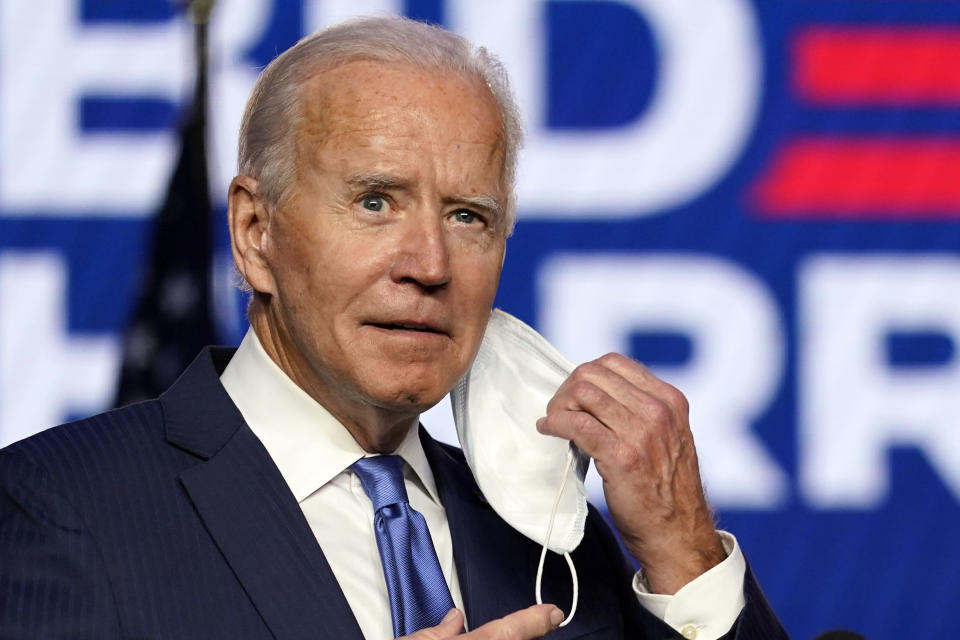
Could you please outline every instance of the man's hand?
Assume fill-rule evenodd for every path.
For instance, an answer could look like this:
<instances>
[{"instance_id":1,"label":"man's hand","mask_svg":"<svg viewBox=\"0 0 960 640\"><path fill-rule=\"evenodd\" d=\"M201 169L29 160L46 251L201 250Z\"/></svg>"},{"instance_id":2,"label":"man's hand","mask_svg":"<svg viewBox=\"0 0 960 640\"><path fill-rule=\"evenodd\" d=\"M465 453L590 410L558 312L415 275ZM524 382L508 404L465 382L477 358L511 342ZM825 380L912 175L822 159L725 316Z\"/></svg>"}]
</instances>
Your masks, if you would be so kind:
<instances>
[{"instance_id":1,"label":"man's hand","mask_svg":"<svg viewBox=\"0 0 960 640\"><path fill-rule=\"evenodd\" d=\"M603 482L605 498L613 521L629 551L643 566L653 592L671 594L724 559L725 554L702 490L697 458L689 425L687 401L680 391L657 378L643 365L619 354L609 354L577 367L549 402L546 416L536 423L540 432L569 439L593 458Z\"/></svg>"},{"instance_id":2,"label":"man's hand","mask_svg":"<svg viewBox=\"0 0 960 640\"><path fill-rule=\"evenodd\" d=\"M464 615L457 609L452 609L440 624L434 627L425 629L404 637L408 640L442 640L454 638L468 640L530 640L538 638L555 629L564 618L564 614L555 605L535 605L490 622L464 635L458 635L464 626Z\"/></svg>"}]
</instances>

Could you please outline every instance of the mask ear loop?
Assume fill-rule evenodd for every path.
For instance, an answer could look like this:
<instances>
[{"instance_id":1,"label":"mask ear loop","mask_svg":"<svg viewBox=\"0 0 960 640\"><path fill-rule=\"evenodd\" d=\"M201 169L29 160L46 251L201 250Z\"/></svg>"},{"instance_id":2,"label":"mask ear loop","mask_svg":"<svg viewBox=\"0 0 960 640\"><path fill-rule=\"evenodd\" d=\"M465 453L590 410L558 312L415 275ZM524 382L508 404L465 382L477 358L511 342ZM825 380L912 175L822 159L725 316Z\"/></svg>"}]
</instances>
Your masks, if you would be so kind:
<instances>
[{"instance_id":1,"label":"mask ear loop","mask_svg":"<svg viewBox=\"0 0 960 640\"><path fill-rule=\"evenodd\" d=\"M549 543L554 523L554 519L567 481L568 476L573 464L574 457L572 451L568 451L567 462L559 492L558 492L552 509L544 543L541 551L536 578L535 595L537 604L543 604L541 593L542 575ZM569 552L565 552L563 555L569 567L572 580L573 592L573 597L569 615L557 626L564 627L569 623L576 613L579 592L578 579L575 567Z\"/></svg>"}]
</instances>

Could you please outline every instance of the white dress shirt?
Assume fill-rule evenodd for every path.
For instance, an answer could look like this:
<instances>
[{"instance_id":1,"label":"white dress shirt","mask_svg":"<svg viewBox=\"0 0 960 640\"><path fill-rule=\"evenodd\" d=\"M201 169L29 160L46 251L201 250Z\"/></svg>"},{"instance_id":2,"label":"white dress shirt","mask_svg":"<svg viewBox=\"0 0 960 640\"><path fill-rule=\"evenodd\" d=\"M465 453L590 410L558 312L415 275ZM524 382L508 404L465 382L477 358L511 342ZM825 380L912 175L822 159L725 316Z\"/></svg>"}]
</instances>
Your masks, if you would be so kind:
<instances>
[{"instance_id":1,"label":"white dress shirt","mask_svg":"<svg viewBox=\"0 0 960 640\"><path fill-rule=\"evenodd\" d=\"M222 384L255 435L260 439L296 498L367 640L393 638L389 598L374 533L372 504L356 475L347 468L366 454L345 428L323 407L297 386L268 356L251 328L220 378ZM729 555L724 562L692 581L673 596L651 594L645 589L642 571L635 576L633 587L642 605L688 638L715 640L728 630L744 605L742 584L746 564L733 536L723 533L724 545ZM405 484L411 506L424 516L455 605L464 610L445 510L439 499L434 479L418 436L417 420L412 421L407 435L395 453L405 459Z\"/></svg>"}]
</instances>

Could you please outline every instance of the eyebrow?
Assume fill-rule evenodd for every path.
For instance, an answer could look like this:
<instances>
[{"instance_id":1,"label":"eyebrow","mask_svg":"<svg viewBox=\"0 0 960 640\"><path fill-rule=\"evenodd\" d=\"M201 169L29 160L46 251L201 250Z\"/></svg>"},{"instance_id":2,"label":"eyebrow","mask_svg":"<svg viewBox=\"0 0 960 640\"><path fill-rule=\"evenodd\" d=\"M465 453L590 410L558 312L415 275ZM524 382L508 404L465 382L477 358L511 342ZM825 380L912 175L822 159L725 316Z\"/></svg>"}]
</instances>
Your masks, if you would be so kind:
<instances>
[{"instance_id":1,"label":"eyebrow","mask_svg":"<svg viewBox=\"0 0 960 640\"><path fill-rule=\"evenodd\" d=\"M410 190L411 186L410 181L389 174L364 172L350 175L346 177L347 184L373 191L384 191L393 189ZM495 196L487 194L479 194L475 195L459 195L444 199L444 204L462 205L486 211L498 218L502 218L505 214L505 207Z\"/></svg>"},{"instance_id":2,"label":"eyebrow","mask_svg":"<svg viewBox=\"0 0 960 640\"><path fill-rule=\"evenodd\" d=\"M363 187L372 190L405 189L409 189L410 182L389 174L375 173L357 173L346 177L346 182L353 186Z\"/></svg>"},{"instance_id":3,"label":"eyebrow","mask_svg":"<svg viewBox=\"0 0 960 640\"><path fill-rule=\"evenodd\" d=\"M475 208L487 211L498 218L502 218L504 214L504 207L498 199L493 196L485 194L480 194L472 196L458 196L445 200L446 203L453 204L462 204L472 208Z\"/></svg>"}]
</instances>

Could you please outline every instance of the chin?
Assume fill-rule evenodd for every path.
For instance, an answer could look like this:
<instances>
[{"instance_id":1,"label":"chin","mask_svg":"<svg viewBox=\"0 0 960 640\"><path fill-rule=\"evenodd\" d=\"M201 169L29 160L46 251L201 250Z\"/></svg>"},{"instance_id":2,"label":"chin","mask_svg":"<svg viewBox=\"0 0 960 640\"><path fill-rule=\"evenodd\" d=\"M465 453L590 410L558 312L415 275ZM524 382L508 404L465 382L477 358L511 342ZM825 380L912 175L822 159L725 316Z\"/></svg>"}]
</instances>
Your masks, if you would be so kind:
<instances>
[{"instance_id":1,"label":"chin","mask_svg":"<svg viewBox=\"0 0 960 640\"><path fill-rule=\"evenodd\" d=\"M436 389L402 389L393 396L394 400L393 403L397 406L415 410L421 413L431 408L437 404L449 393L449 389L438 390Z\"/></svg>"},{"instance_id":2,"label":"chin","mask_svg":"<svg viewBox=\"0 0 960 640\"><path fill-rule=\"evenodd\" d=\"M464 373L467 367L461 364L458 359L442 358L433 358L429 361L417 362L399 362L395 359L383 359L378 362L371 363L356 372L354 379L361 394L374 405L382 408L405 413L423 412L436 405L447 395Z\"/></svg>"},{"instance_id":3,"label":"chin","mask_svg":"<svg viewBox=\"0 0 960 640\"><path fill-rule=\"evenodd\" d=\"M428 384L410 384L410 379L396 380L399 384L373 390L368 395L378 406L403 412L412 412L421 413L431 408L440 402L454 386L455 382L447 384L437 381L432 381Z\"/></svg>"}]
</instances>

